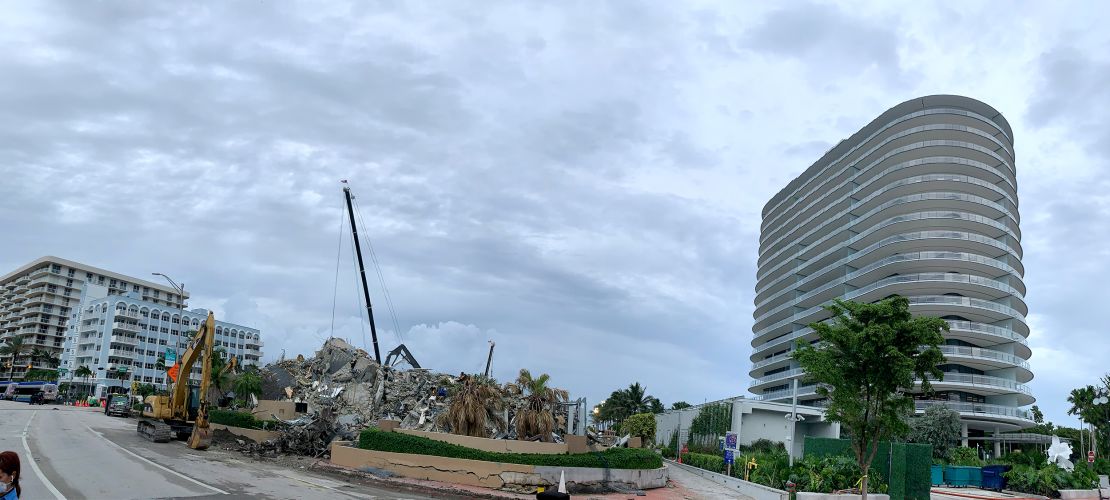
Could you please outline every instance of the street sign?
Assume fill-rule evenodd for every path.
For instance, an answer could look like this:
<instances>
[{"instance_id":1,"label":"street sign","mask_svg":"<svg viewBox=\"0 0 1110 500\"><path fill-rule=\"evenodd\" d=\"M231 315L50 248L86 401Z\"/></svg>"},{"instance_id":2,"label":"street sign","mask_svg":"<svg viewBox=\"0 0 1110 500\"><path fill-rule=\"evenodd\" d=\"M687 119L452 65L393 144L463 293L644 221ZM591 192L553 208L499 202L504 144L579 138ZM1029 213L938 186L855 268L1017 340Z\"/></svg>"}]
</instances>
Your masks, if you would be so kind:
<instances>
[{"instance_id":1,"label":"street sign","mask_svg":"<svg viewBox=\"0 0 1110 500\"><path fill-rule=\"evenodd\" d=\"M735 450L738 448L737 443L737 433L727 432L725 439L725 449L731 450Z\"/></svg>"},{"instance_id":2,"label":"street sign","mask_svg":"<svg viewBox=\"0 0 1110 500\"><path fill-rule=\"evenodd\" d=\"M725 455L724 459L726 464L730 465L734 463L734 454L733 450L729 449L725 450Z\"/></svg>"},{"instance_id":3,"label":"street sign","mask_svg":"<svg viewBox=\"0 0 1110 500\"><path fill-rule=\"evenodd\" d=\"M1094 463L1095 459L1095 452L1093 451L1089 451L1088 454L1088 462L1090 463Z\"/></svg>"},{"instance_id":4,"label":"street sign","mask_svg":"<svg viewBox=\"0 0 1110 500\"><path fill-rule=\"evenodd\" d=\"M176 362L177 356L176 351L170 348L167 348L166 351L164 365L168 366Z\"/></svg>"},{"instance_id":5,"label":"street sign","mask_svg":"<svg viewBox=\"0 0 1110 500\"><path fill-rule=\"evenodd\" d=\"M64 367L60 367L56 370L60 373L59 374L64 376L68 371L68 369Z\"/></svg>"}]
</instances>

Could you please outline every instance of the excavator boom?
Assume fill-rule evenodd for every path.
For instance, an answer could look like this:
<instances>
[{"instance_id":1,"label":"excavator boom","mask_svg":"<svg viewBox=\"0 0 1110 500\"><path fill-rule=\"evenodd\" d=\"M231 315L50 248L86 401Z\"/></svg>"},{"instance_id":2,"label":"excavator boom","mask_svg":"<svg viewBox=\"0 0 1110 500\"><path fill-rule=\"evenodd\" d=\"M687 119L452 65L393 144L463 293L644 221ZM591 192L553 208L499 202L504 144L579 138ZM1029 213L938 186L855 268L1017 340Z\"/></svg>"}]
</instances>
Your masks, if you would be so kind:
<instances>
[{"instance_id":1,"label":"excavator boom","mask_svg":"<svg viewBox=\"0 0 1110 500\"><path fill-rule=\"evenodd\" d=\"M192 420L191 432L187 443L191 449L206 449L210 442L210 433L208 417L208 391L211 379L211 361L214 349L215 321L213 313L209 312L207 319L201 324L178 363L171 368L168 374L176 373L174 382L171 387L169 396L148 396L144 404L143 417L138 424L138 432L152 441L159 442L168 441L172 433L183 434L190 424L189 389L190 376L194 365L199 358L202 364L198 406L196 417Z\"/></svg>"}]
</instances>

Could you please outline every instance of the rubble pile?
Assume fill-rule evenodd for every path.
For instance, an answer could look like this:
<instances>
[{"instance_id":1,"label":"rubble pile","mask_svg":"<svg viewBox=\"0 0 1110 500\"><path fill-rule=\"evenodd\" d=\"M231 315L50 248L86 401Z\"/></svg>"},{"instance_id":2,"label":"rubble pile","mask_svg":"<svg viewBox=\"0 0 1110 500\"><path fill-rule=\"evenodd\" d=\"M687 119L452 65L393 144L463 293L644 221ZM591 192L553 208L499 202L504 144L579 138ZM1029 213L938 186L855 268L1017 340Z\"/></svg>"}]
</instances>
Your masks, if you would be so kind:
<instances>
[{"instance_id":1,"label":"rubble pile","mask_svg":"<svg viewBox=\"0 0 1110 500\"><path fill-rule=\"evenodd\" d=\"M438 420L450 404L450 389L460 378L424 369L400 369L379 365L366 351L354 347L340 339L328 339L314 357L306 359L302 356L273 363L264 368L262 375L262 399L304 403L305 415L295 420L279 422L279 439L251 446L250 452L268 456L284 453L318 456L327 453L328 444L334 439L357 440L358 432L382 419L399 419L401 428L438 432L447 432ZM506 401L505 416L509 428L502 432L490 427L490 435L496 438L516 439L514 419L517 410L525 404L523 398L515 397ZM558 406L555 413L556 427L555 437L558 441L568 422L567 407Z\"/></svg>"}]
</instances>

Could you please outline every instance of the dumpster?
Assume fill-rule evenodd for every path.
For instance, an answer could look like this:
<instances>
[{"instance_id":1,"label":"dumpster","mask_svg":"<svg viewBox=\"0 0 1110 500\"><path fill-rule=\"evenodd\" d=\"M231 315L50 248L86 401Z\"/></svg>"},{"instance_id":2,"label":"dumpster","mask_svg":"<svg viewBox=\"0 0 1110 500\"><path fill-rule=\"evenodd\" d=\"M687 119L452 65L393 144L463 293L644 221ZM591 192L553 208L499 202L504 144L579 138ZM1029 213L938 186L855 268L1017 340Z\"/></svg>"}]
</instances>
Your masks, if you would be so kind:
<instances>
[{"instance_id":1,"label":"dumpster","mask_svg":"<svg viewBox=\"0 0 1110 500\"><path fill-rule=\"evenodd\" d=\"M1011 465L990 465L982 468L982 488L989 489L997 491L1001 491L1007 487L1007 481L1003 474L1011 469Z\"/></svg>"},{"instance_id":2,"label":"dumpster","mask_svg":"<svg viewBox=\"0 0 1110 500\"><path fill-rule=\"evenodd\" d=\"M944 484L944 471L945 467L942 465L931 465L931 484L934 486L940 486Z\"/></svg>"},{"instance_id":3,"label":"dumpster","mask_svg":"<svg viewBox=\"0 0 1110 500\"><path fill-rule=\"evenodd\" d=\"M947 466L944 473L946 482L949 486L960 487L966 487L971 486L976 487L980 487L982 482L982 469L978 467L958 466Z\"/></svg>"}]
</instances>

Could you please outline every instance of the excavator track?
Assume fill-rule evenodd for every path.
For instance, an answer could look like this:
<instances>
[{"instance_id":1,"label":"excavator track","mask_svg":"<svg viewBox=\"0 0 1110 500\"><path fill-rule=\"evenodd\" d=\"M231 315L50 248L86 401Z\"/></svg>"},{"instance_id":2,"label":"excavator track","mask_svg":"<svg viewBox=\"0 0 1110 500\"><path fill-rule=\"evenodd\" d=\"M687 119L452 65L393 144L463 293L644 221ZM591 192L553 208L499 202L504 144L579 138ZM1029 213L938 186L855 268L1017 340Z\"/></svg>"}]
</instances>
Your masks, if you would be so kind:
<instances>
[{"instance_id":1,"label":"excavator track","mask_svg":"<svg viewBox=\"0 0 1110 500\"><path fill-rule=\"evenodd\" d=\"M172 429L168 424L155 420L143 419L138 422L137 427L137 431L140 435L153 442L158 443L171 441Z\"/></svg>"}]
</instances>

